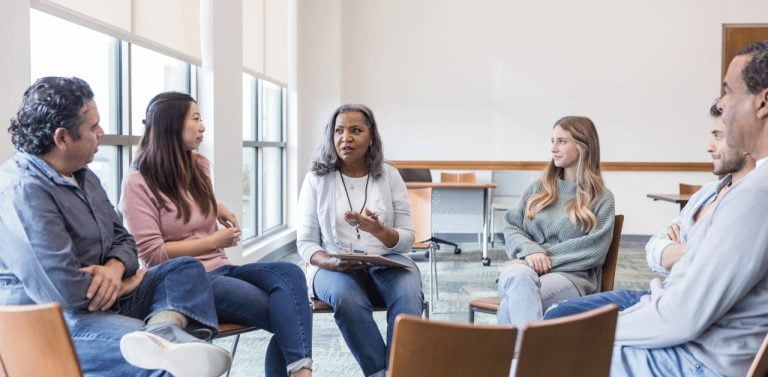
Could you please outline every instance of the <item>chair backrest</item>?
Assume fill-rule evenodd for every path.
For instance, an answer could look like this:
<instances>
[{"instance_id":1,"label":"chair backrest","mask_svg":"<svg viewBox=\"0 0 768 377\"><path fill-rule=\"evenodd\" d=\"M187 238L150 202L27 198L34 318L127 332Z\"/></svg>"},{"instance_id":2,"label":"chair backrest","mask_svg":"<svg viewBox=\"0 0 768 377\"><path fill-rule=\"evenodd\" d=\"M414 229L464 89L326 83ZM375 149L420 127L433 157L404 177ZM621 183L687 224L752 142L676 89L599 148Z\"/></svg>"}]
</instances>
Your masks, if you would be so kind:
<instances>
[{"instance_id":1,"label":"chair backrest","mask_svg":"<svg viewBox=\"0 0 768 377\"><path fill-rule=\"evenodd\" d=\"M417 189L407 189L408 197L415 234L415 238L416 242L427 240L432 237L431 220L431 188L421 188Z\"/></svg>"},{"instance_id":2,"label":"chair backrest","mask_svg":"<svg viewBox=\"0 0 768 377\"><path fill-rule=\"evenodd\" d=\"M525 190L531 183L536 175L532 172L528 171L493 171L491 181L497 185L493 190L493 197L520 197Z\"/></svg>"},{"instance_id":3,"label":"chair backrest","mask_svg":"<svg viewBox=\"0 0 768 377\"><path fill-rule=\"evenodd\" d=\"M546 376L550 377L569 376L593 376L597 377L609 375L618 310L617 305L611 304L585 313L527 324L523 329L515 376Z\"/></svg>"},{"instance_id":4,"label":"chair backrest","mask_svg":"<svg viewBox=\"0 0 768 377\"><path fill-rule=\"evenodd\" d=\"M441 182L462 183L473 183L477 181L476 174L475 172L457 173L447 173L443 172L441 175Z\"/></svg>"},{"instance_id":5,"label":"chair backrest","mask_svg":"<svg viewBox=\"0 0 768 377\"><path fill-rule=\"evenodd\" d=\"M405 182L432 182L432 178L430 169L418 168L402 168L398 170L401 176Z\"/></svg>"},{"instance_id":6,"label":"chair backrest","mask_svg":"<svg viewBox=\"0 0 768 377\"><path fill-rule=\"evenodd\" d=\"M766 335L759 350L754 359L748 372L747 377L763 377L768 376L768 335Z\"/></svg>"},{"instance_id":7,"label":"chair backrest","mask_svg":"<svg viewBox=\"0 0 768 377\"><path fill-rule=\"evenodd\" d=\"M687 184L683 183L679 183L679 194L684 195L691 195L698 191L702 186L701 185Z\"/></svg>"},{"instance_id":8,"label":"chair backrest","mask_svg":"<svg viewBox=\"0 0 768 377\"><path fill-rule=\"evenodd\" d=\"M615 215L613 234L611 243L602 268L601 292L612 291L614 287L615 275L618 258L622 230L624 217L623 215Z\"/></svg>"},{"instance_id":9,"label":"chair backrest","mask_svg":"<svg viewBox=\"0 0 768 377\"><path fill-rule=\"evenodd\" d=\"M69 332L64 320L61 307L57 302L48 304L11 306L0 306L0 358L5 375L9 377L26 376L82 376L80 365L75 352Z\"/></svg>"},{"instance_id":10,"label":"chair backrest","mask_svg":"<svg viewBox=\"0 0 768 377\"><path fill-rule=\"evenodd\" d=\"M517 329L513 327L493 325L479 325L464 323L453 323L423 319L413 316L401 315L396 319L389 368L389 377L434 377L469 376L508 377L514 353Z\"/></svg>"}]
</instances>

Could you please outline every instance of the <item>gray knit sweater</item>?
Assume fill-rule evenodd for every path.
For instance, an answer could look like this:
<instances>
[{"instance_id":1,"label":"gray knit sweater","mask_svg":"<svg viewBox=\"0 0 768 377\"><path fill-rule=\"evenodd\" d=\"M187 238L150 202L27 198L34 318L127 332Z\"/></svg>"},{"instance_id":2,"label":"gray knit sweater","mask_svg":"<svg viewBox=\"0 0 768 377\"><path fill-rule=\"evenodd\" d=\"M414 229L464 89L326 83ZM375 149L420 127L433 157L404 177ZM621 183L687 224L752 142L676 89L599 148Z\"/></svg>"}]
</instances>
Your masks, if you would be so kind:
<instances>
[{"instance_id":1,"label":"gray knit sweater","mask_svg":"<svg viewBox=\"0 0 768 377\"><path fill-rule=\"evenodd\" d=\"M559 193L557 202L537 213L531 221L524 216L526 202L530 196L543 190L541 184L538 180L530 185L523 193L517 205L506 213L505 217L508 224L504 231L507 255L512 259L519 259L533 253L544 252L550 257L552 264L552 272L560 273L572 282L582 296L597 292L601 281L601 269L612 239L615 211L613 194L606 188L592 209L597 219L596 226L586 234L572 223L565 208L566 203L576 195L576 183L559 179L558 184Z\"/></svg>"}]
</instances>

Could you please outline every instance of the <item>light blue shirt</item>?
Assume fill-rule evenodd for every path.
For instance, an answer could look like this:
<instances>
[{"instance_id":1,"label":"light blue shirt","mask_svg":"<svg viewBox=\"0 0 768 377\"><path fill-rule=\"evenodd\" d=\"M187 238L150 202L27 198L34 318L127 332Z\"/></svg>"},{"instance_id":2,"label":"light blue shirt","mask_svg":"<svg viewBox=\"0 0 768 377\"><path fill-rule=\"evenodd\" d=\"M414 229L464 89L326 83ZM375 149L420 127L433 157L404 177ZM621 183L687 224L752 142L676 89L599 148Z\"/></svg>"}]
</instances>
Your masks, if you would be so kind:
<instances>
[{"instance_id":1,"label":"light blue shirt","mask_svg":"<svg viewBox=\"0 0 768 377\"><path fill-rule=\"evenodd\" d=\"M700 209L711 203L716 197L721 188L725 186L731 182L731 176L729 175L718 181L713 181L706 184L700 189L692 195L687 204L671 224L677 223L680 227L680 232L681 244L687 244L690 232L696 224L694 217ZM669 270L664 268L661 263L661 260L664 249L675 242L667 238L667 228L653 235L645 246L646 252L646 258L648 265L653 271L665 276L669 276Z\"/></svg>"},{"instance_id":2,"label":"light blue shirt","mask_svg":"<svg viewBox=\"0 0 768 377\"><path fill-rule=\"evenodd\" d=\"M744 376L768 331L768 227L765 217L768 212L768 167L764 164L734 184L709 213L689 233L689 249L675 265L663 285L656 278L651 282L650 293L642 297L639 303L621 312L618 319L615 340L616 345L650 348L658 348L685 345L695 358L722 375Z\"/></svg>"}]
</instances>

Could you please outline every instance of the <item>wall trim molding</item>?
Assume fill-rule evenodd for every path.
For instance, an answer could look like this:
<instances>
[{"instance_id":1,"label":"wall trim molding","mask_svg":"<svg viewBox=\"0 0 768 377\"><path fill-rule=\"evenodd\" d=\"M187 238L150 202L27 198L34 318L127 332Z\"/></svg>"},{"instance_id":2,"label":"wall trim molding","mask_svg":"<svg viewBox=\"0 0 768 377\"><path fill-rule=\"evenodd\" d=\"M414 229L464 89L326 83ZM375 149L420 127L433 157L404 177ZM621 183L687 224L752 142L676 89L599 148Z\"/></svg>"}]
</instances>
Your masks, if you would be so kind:
<instances>
[{"instance_id":1,"label":"wall trim molding","mask_svg":"<svg viewBox=\"0 0 768 377\"><path fill-rule=\"evenodd\" d=\"M433 160L429 161L405 160L386 161L397 168L425 168L439 170L532 170L537 171L542 170L546 167L548 162L544 161L439 161ZM603 162L601 165L603 171L634 171L657 172L673 171L694 172L712 172L712 164L708 162Z\"/></svg>"}]
</instances>

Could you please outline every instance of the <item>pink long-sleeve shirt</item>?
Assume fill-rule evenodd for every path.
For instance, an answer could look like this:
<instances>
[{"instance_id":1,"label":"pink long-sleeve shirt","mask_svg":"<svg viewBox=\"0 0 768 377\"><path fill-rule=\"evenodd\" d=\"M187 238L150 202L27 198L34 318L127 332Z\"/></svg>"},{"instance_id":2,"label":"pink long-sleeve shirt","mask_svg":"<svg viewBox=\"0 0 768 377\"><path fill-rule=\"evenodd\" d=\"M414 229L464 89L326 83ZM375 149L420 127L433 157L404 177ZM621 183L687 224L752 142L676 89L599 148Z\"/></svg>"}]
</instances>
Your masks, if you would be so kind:
<instances>
[{"instance_id":1,"label":"pink long-sleeve shirt","mask_svg":"<svg viewBox=\"0 0 768 377\"><path fill-rule=\"evenodd\" d=\"M136 170L132 170L124 182L120 204L126 228L132 233L136 241L140 258L145 265L152 267L170 259L165 244L167 242L195 239L206 237L217 231L217 220L214 213L204 216L199 207L186 192L185 194L187 201L190 205L191 215L188 223L184 223L182 218L177 218L177 210L171 201L166 199L165 203L169 210L165 209L158 203L140 172ZM211 271L228 264L229 260L222 248L209 250L195 257L205 265L206 271ZM199 166L209 175L210 163L207 159L197 154Z\"/></svg>"}]
</instances>

